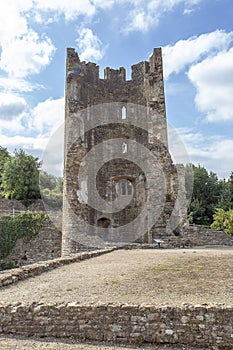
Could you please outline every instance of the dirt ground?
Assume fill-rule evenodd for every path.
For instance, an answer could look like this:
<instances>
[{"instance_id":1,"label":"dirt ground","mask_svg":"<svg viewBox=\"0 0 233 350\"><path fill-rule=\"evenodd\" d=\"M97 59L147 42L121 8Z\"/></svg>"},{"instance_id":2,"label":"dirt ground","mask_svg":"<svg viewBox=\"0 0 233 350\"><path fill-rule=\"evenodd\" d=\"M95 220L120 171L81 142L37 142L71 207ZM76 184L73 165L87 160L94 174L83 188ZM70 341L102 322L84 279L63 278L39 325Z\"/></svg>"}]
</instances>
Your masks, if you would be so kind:
<instances>
[{"instance_id":1,"label":"dirt ground","mask_svg":"<svg viewBox=\"0 0 233 350\"><path fill-rule=\"evenodd\" d=\"M73 302L90 304L103 303L120 304L124 303L135 304L172 305L193 304L220 304L233 305L233 276L232 272L233 262L233 249L187 249L171 250L127 250L117 251L88 260L67 265L33 278L28 279L11 286L5 287L0 290L0 303L19 301L25 303L39 302L50 303Z\"/></svg>"},{"instance_id":2,"label":"dirt ground","mask_svg":"<svg viewBox=\"0 0 233 350\"><path fill-rule=\"evenodd\" d=\"M233 249L187 249L171 250L140 250L118 251L88 260L68 265L4 288L0 288L0 304L16 302L30 303L34 302L55 303L76 301L81 303L94 304L101 302L115 304L123 303L136 304L143 303L157 305L173 305L180 306L184 303L193 304L218 304L233 305L233 277L232 273L233 261ZM0 336L0 349L37 350L60 350L132 350L136 347L102 344L75 343L71 340L39 339L28 339ZM202 350L185 346L153 345L149 346L141 346L140 349L151 350Z\"/></svg>"},{"instance_id":3,"label":"dirt ground","mask_svg":"<svg viewBox=\"0 0 233 350\"><path fill-rule=\"evenodd\" d=\"M92 343L94 344L86 343L75 343L71 340L66 340L44 339L24 339L19 337L15 338L9 337L0 338L0 350L14 350L12 349L21 350L205 350L207 349L192 348L187 346L183 346L171 347L167 345L163 345L159 346L155 345L151 346L147 346L135 347L115 345Z\"/></svg>"}]
</instances>

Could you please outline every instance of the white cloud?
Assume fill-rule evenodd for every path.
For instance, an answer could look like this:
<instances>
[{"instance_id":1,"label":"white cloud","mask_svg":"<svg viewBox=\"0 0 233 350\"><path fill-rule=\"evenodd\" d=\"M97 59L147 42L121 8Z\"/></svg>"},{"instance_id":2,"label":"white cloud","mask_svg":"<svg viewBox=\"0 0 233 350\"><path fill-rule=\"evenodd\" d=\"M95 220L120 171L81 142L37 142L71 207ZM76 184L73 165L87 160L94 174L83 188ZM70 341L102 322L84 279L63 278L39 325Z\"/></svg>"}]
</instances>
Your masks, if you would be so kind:
<instances>
[{"instance_id":1,"label":"white cloud","mask_svg":"<svg viewBox=\"0 0 233 350\"><path fill-rule=\"evenodd\" d=\"M101 59L104 55L106 49L103 45L100 39L93 33L91 29L87 28L81 28L78 33L78 37L76 40L77 45L80 52L80 57L81 61L93 61L91 60L97 61Z\"/></svg>"},{"instance_id":2,"label":"white cloud","mask_svg":"<svg viewBox=\"0 0 233 350\"><path fill-rule=\"evenodd\" d=\"M216 30L216 31L198 36L199 37L192 37L186 40L181 40L174 44L176 45L170 45L163 47L163 57L164 73L164 77L167 78L173 73L178 73L191 64L201 59L207 55L212 55L215 53L228 48L230 44L233 40L233 32L226 33L225 31L221 30Z\"/></svg>"},{"instance_id":3,"label":"white cloud","mask_svg":"<svg viewBox=\"0 0 233 350\"><path fill-rule=\"evenodd\" d=\"M0 93L0 120L11 120L15 117L19 116L20 114L24 112L26 106L26 102L25 99L16 95L7 93Z\"/></svg>"},{"instance_id":4,"label":"white cloud","mask_svg":"<svg viewBox=\"0 0 233 350\"><path fill-rule=\"evenodd\" d=\"M195 100L197 107L201 112L205 113L208 121L211 122L219 122L233 120L233 69L233 47L228 51L219 52L216 56L210 57L191 67L189 71L188 76L191 81L197 89L197 94Z\"/></svg>"},{"instance_id":5,"label":"white cloud","mask_svg":"<svg viewBox=\"0 0 233 350\"><path fill-rule=\"evenodd\" d=\"M217 30L211 33L203 34L198 37L193 37L186 40L181 40L172 46L170 45L163 48L164 77L167 78L173 73L178 73L186 68L188 77L197 90L196 95L195 102L198 110L206 115L207 122L220 122L233 120L233 83L233 48L229 48L233 41L233 32L226 33L224 30Z\"/></svg>"},{"instance_id":6,"label":"white cloud","mask_svg":"<svg viewBox=\"0 0 233 350\"><path fill-rule=\"evenodd\" d=\"M1 146L4 142L4 140L8 140L10 146L15 145L16 147L20 147L24 144L33 149L39 145L43 145L44 148L51 136L64 121L64 98L54 100L50 99L40 103L33 109L29 111L26 111L26 101L17 95L0 93L0 114L2 118L0 121L0 133L5 134L5 137L1 137ZM34 138L30 136L34 134Z\"/></svg>"},{"instance_id":7,"label":"white cloud","mask_svg":"<svg viewBox=\"0 0 233 350\"><path fill-rule=\"evenodd\" d=\"M64 98L55 100L49 99L40 103L32 110L26 114L26 112L11 120L0 120L0 134L1 146L6 147L12 152L15 149L23 148L27 153L33 154L43 160L43 168L52 173L61 176L62 174L63 147L64 129Z\"/></svg>"},{"instance_id":8,"label":"white cloud","mask_svg":"<svg viewBox=\"0 0 233 350\"><path fill-rule=\"evenodd\" d=\"M0 76L0 89L1 89L6 92L30 92L36 89L40 89L44 87L42 85L29 82L23 79L4 78L1 78Z\"/></svg>"},{"instance_id":9,"label":"white cloud","mask_svg":"<svg viewBox=\"0 0 233 350\"><path fill-rule=\"evenodd\" d=\"M7 135L14 135L18 133L22 133L25 132L25 128L22 122L23 120L23 115L21 115L11 120L0 120L0 133L4 133L3 132ZM0 139L1 141L2 144L2 139Z\"/></svg>"},{"instance_id":10,"label":"white cloud","mask_svg":"<svg viewBox=\"0 0 233 350\"><path fill-rule=\"evenodd\" d=\"M10 93L0 93L0 133L5 133L8 135L25 132L25 127L27 119L27 114L26 112L27 104L25 99L16 94ZM2 145L2 138L1 143Z\"/></svg>"},{"instance_id":11,"label":"white cloud","mask_svg":"<svg viewBox=\"0 0 233 350\"><path fill-rule=\"evenodd\" d=\"M95 6L88 0L55 0L57 1L51 0L34 0L35 5L38 10L46 12L50 12L54 14L57 13L57 15L64 15L65 19L68 21L76 19L77 17L81 15L92 16L95 12ZM56 19L56 17L53 18Z\"/></svg>"},{"instance_id":12,"label":"white cloud","mask_svg":"<svg viewBox=\"0 0 233 350\"><path fill-rule=\"evenodd\" d=\"M29 18L39 23L50 23L57 20L63 15L66 21L72 21L76 19L80 16L92 16L100 9L110 9L115 5L120 7L124 6L127 11L126 19L124 24L126 32L137 30L146 31L151 27L157 25L161 16L167 12L172 10L178 5L182 4L185 12L193 11L194 6L204 0L81 0L20 0L9 0L0 2L0 43L6 43L18 39L26 34L31 29L29 25Z\"/></svg>"},{"instance_id":13,"label":"white cloud","mask_svg":"<svg viewBox=\"0 0 233 350\"><path fill-rule=\"evenodd\" d=\"M39 136L40 137L30 137L18 135L16 136L8 136L4 134L0 134L1 144L1 146L6 147L12 151L15 149L19 149L20 148L30 150L36 150L43 151L46 146L48 142L48 138Z\"/></svg>"},{"instance_id":14,"label":"white cloud","mask_svg":"<svg viewBox=\"0 0 233 350\"><path fill-rule=\"evenodd\" d=\"M10 0L0 3L0 45L1 49L0 68L10 75L11 78L22 78L32 74L39 73L43 67L50 63L50 61L55 49L51 41L48 37L44 36L39 37L39 34L30 29L29 24L29 17L31 21L32 12L35 7L35 3L34 0ZM0 78L0 87L2 87L4 91L15 91L19 90L24 91L31 91L36 87L31 84L30 86L25 80L19 80L3 78Z\"/></svg>"},{"instance_id":15,"label":"white cloud","mask_svg":"<svg viewBox=\"0 0 233 350\"><path fill-rule=\"evenodd\" d=\"M1 1L0 4L0 43L6 43L13 40L18 36L18 37L27 33L28 27L27 23L27 19L22 15L21 16L21 12L29 9L31 5L31 1L23 0L9 0L7 1Z\"/></svg>"},{"instance_id":16,"label":"white cloud","mask_svg":"<svg viewBox=\"0 0 233 350\"><path fill-rule=\"evenodd\" d=\"M160 15L155 16L145 9L141 8L135 8L134 10L130 11L130 13L128 17L128 25L125 26L124 32L126 33L134 31L134 30L139 31L146 32L151 26L155 26L158 24Z\"/></svg>"},{"instance_id":17,"label":"white cloud","mask_svg":"<svg viewBox=\"0 0 233 350\"><path fill-rule=\"evenodd\" d=\"M18 77L22 78L32 74L38 74L44 67L50 63L54 52L55 48L50 39L46 36L41 36L29 27L32 20L36 20L43 24L44 15L55 21L62 15L68 21L74 20L80 16L93 16L98 9L108 9L114 6L127 6L129 15L125 22L127 31L138 30L145 31L157 23L161 14L172 9L179 4L183 4L185 8L191 8L203 0L130 0L126 1L120 0L84 0L80 1L76 0L9 0L0 4L0 43L2 50L1 54L0 67L12 77ZM78 45L82 52L81 58L89 60L99 60L103 57L105 50L99 38L88 28L82 28L79 33Z\"/></svg>"},{"instance_id":18,"label":"white cloud","mask_svg":"<svg viewBox=\"0 0 233 350\"><path fill-rule=\"evenodd\" d=\"M35 31L30 31L20 38L14 40L14 41L6 43L2 45L2 49L0 65L1 69L5 70L11 77L23 78L31 74L35 74L40 72L43 67L49 64L52 56L55 50L55 48L49 38L45 36L43 38L39 38L39 36Z\"/></svg>"},{"instance_id":19,"label":"white cloud","mask_svg":"<svg viewBox=\"0 0 233 350\"><path fill-rule=\"evenodd\" d=\"M197 5L204 0L132 0L127 2L133 5L133 9L130 9L129 14L126 18L124 32L127 33L137 30L138 31L146 32L152 27L157 26L160 20L161 16L170 11L173 11L176 6L181 4L184 8L183 13L187 14L193 11L196 4ZM124 4L128 3L125 1L120 1Z\"/></svg>"},{"instance_id":20,"label":"white cloud","mask_svg":"<svg viewBox=\"0 0 233 350\"><path fill-rule=\"evenodd\" d=\"M179 164L186 164L191 162L190 155L187 148L186 143L186 139L188 136L188 140L191 133L193 137L192 129L184 128L177 129L168 124L168 136L169 150L173 159L174 163ZM194 140L201 141L202 137L202 135L198 134L196 134L194 139L192 138L190 139Z\"/></svg>"},{"instance_id":21,"label":"white cloud","mask_svg":"<svg viewBox=\"0 0 233 350\"><path fill-rule=\"evenodd\" d=\"M0 134L1 146L6 147L12 152L16 149L23 148L26 152L37 156L43 160L44 166L49 171L61 177L62 173L63 148L64 128L64 98L54 100L50 99L38 104L35 108L28 112L24 112L10 120L0 120ZM1 93L0 95L0 102L1 100Z\"/></svg>"},{"instance_id":22,"label":"white cloud","mask_svg":"<svg viewBox=\"0 0 233 350\"><path fill-rule=\"evenodd\" d=\"M58 176L62 176L63 170L64 145L64 123L59 126L61 127L56 129L54 133L50 136L47 144L43 151L42 162L42 167L46 172L51 173Z\"/></svg>"},{"instance_id":23,"label":"white cloud","mask_svg":"<svg viewBox=\"0 0 233 350\"><path fill-rule=\"evenodd\" d=\"M32 118L31 123L32 128L38 133L41 134L48 136L52 134L64 120L64 113L65 106L64 108L65 101L64 103L64 98L59 98L61 99L52 100L54 99L49 99L45 101L40 103L32 110L31 117Z\"/></svg>"},{"instance_id":24,"label":"white cloud","mask_svg":"<svg viewBox=\"0 0 233 350\"><path fill-rule=\"evenodd\" d=\"M229 169L229 164L232 164L232 152L228 150L233 150L233 139L225 139L220 135L216 135L212 137L207 137L199 132L195 132L191 129L185 128L178 128L176 132L178 136L176 137L169 131L169 142L171 150L171 153L175 155L175 162L178 163L178 162L186 164L186 163L191 162L196 165L200 164L205 167L208 171L212 171L216 173L220 178L227 178L230 176ZM182 148L177 140L178 139L182 140L186 151L183 152Z\"/></svg>"},{"instance_id":25,"label":"white cloud","mask_svg":"<svg viewBox=\"0 0 233 350\"><path fill-rule=\"evenodd\" d=\"M112 7L115 3L122 2L122 0L92 0L93 5L98 8L98 7L101 8L108 8ZM127 2L127 1L128 0L124 1Z\"/></svg>"},{"instance_id":26,"label":"white cloud","mask_svg":"<svg viewBox=\"0 0 233 350\"><path fill-rule=\"evenodd\" d=\"M50 137L41 135L35 137L18 135L14 136L9 136L0 133L1 146L7 148L12 154L15 149L23 149L26 153L31 154L39 158L42 162L42 168L46 171L57 176L62 176L63 170L63 141L64 129L62 125L57 131L53 137L52 142Z\"/></svg>"},{"instance_id":27,"label":"white cloud","mask_svg":"<svg viewBox=\"0 0 233 350\"><path fill-rule=\"evenodd\" d=\"M199 164L204 165L207 170L215 172L219 177L224 178L228 178L230 175L229 168L229 164L232 164L232 154L229 150L233 149L233 139L227 139L225 140L216 141L212 140L211 144L206 146L201 145L197 146L187 145L187 148L191 158L195 164Z\"/></svg>"}]
</instances>

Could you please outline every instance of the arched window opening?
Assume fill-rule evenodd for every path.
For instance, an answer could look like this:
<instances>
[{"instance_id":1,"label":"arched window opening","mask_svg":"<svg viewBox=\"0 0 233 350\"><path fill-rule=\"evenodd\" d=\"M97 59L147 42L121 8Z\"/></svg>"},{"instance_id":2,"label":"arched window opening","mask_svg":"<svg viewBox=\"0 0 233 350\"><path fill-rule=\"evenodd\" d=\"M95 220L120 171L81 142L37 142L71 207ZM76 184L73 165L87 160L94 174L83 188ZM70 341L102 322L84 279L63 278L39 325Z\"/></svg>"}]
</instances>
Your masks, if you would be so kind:
<instances>
[{"instance_id":1,"label":"arched window opening","mask_svg":"<svg viewBox=\"0 0 233 350\"><path fill-rule=\"evenodd\" d=\"M128 149L128 146L126 142L123 142L122 145L122 152L123 154L127 153Z\"/></svg>"},{"instance_id":2,"label":"arched window opening","mask_svg":"<svg viewBox=\"0 0 233 350\"><path fill-rule=\"evenodd\" d=\"M97 222L97 226L103 228L109 228L111 226L111 222L110 219L104 217L100 218Z\"/></svg>"},{"instance_id":3,"label":"arched window opening","mask_svg":"<svg viewBox=\"0 0 233 350\"><path fill-rule=\"evenodd\" d=\"M132 195L133 191L132 184L129 180L125 179L120 181L120 194L123 196L128 196Z\"/></svg>"},{"instance_id":4,"label":"arched window opening","mask_svg":"<svg viewBox=\"0 0 233 350\"><path fill-rule=\"evenodd\" d=\"M122 109L121 114L122 112L121 116L123 120L126 119L127 115L127 111L125 106L123 106Z\"/></svg>"}]
</instances>

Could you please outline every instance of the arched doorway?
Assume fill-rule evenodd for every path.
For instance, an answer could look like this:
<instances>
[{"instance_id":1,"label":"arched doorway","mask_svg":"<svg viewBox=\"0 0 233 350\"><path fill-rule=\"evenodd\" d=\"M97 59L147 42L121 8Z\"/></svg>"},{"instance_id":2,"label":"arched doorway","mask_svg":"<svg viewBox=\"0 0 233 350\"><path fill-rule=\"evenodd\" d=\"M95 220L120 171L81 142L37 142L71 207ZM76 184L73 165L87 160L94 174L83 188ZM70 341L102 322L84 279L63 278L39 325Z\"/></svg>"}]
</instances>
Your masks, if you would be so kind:
<instances>
[{"instance_id":1,"label":"arched doorway","mask_svg":"<svg viewBox=\"0 0 233 350\"><path fill-rule=\"evenodd\" d=\"M98 218L97 225L98 227L107 228L109 228L111 225L111 220L107 218L103 217L99 219Z\"/></svg>"}]
</instances>

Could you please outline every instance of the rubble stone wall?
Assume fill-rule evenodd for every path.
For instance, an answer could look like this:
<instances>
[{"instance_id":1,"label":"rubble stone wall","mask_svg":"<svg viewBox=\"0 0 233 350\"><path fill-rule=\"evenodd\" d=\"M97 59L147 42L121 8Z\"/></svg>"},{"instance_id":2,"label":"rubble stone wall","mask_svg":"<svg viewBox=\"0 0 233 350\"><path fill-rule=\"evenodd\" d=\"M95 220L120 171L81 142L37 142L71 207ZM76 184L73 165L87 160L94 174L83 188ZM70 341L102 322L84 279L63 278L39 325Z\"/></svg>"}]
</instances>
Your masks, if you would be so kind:
<instances>
[{"instance_id":1,"label":"rubble stone wall","mask_svg":"<svg viewBox=\"0 0 233 350\"><path fill-rule=\"evenodd\" d=\"M45 219L43 225L38 234L31 239L30 242L25 242L23 238L17 240L16 245L5 259L2 260L5 262L14 262L19 265L24 265L31 264L38 261L43 261L52 259L57 258L61 256L61 246L62 234L53 224L49 219Z\"/></svg>"},{"instance_id":2,"label":"rubble stone wall","mask_svg":"<svg viewBox=\"0 0 233 350\"><path fill-rule=\"evenodd\" d=\"M25 242L23 238L22 239L18 239L14 247L10 253L6 258L0 261L6 263L9 262L13 262L19 265L24 265L34 263L34 262L47 260L57 258L61 256L61 248L62 234L60 229L56 227L52 221L48 218L44 221L43 225L38 234L31 239L30 242ZM38 200L26 208L21 201L4 199L0 199L0 217L5 214L12 215L16 215L24 211L44 211L45 209L42 200Z\"/></svg>"},{"instance_id":3,"label":"rubble stone wall","mask_svg":"<svg viewBox=\"0 0 233 350\"><path fill-rule=\"evenodd\" d=\"M233 235L228 234L223 231L217 231L204 226L198 225L189 225L185 230L184 234L185 238L191 242L192 246L218 245L221 246L233 246Z\"/></svg>"},{"instance_id":4,"label":"rubble stone wall","mask_svg":"<svg viewBox=\"0 0 233 350\"><path fill-rule=\"evenodd\" d=\"M43 202L42 200L37 200L33 203L27 207L24 205L22 201L2 198L0 198L0 217L5 214L7 214L11 215L15 212L17 213L23 211L44 211L44 207Z\"/></svg>"},{"instance_id":5,"label":"rubble stone wall","mask_svg":"<svg viewBox=\"0 0 233 350\"><path fill-rule=\"evenodd\" d=\"M206 349L223 349L228 350L232 349L233 333L233 311L232 307L214 306L200 306L202 305L191 306L187 305L182 308L165 306L158 307L147 305L143 306L135 305L79 305L74 302L66 304L54 304L50 305L40 304L25 305L21 304L9 305L0 305L0 332L6 334L19 334L24 336L51 337L73 337L80 340L103 341L110 341L142 345L144 342L158 344L181 344L199 347Z\"/></svg>"}]
</instances>

